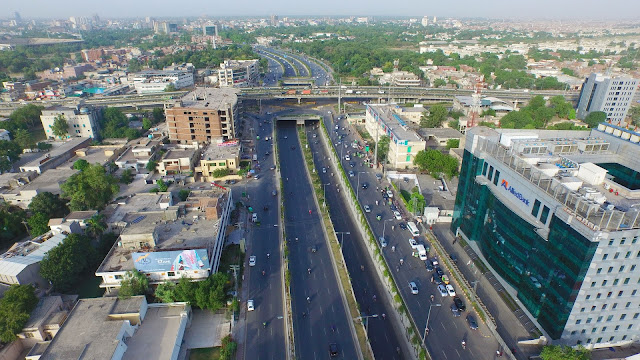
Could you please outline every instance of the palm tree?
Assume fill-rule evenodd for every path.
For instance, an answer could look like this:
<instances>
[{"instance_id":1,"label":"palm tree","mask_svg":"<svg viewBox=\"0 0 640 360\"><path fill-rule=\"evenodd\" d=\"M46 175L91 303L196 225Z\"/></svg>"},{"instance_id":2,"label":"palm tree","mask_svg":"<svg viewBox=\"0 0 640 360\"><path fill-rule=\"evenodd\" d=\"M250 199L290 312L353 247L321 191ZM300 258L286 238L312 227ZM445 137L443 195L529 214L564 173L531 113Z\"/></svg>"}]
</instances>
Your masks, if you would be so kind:
<instances>
[{"instance_id":1,"label":"palm tree","mask_svg":"<svg viewBox=\"0 0 640 360\"><path fill-rule=\"evenodd\" d=\"M96 214L86 221L87 227L87 232L91 234L96 238L100 237L106 229L106 225L104 221L104 216L100 214Z\"/></svg>"}]
</instances>

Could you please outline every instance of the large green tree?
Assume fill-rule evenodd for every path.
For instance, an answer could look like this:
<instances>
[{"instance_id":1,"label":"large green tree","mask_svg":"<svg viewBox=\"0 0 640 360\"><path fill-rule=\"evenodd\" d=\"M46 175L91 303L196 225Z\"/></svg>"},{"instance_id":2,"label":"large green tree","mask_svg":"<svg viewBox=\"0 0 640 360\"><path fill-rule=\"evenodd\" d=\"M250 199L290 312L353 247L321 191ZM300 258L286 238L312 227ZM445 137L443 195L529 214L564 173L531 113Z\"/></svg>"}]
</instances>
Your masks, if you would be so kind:
<instances>
[{"instance_id":1,"label":"large green tree","mask_svg":"<svg viewBox=\"0 0 640 360\"><path fill-rule=\"evenodd\" d=\"M378 143L377 152L378 162L383 164L386 163L389 151L389 146L390 140L389 136L385 135L381 136Z\"/></svg>"},{"instance_id":2,"label":"large green tree","mask_svg":"<svg viewBox=\"0 0 640 360\"><path fill-rule=\"evenodd\" d=\"M589 360L591 357L590 351L581 346L577 349L567 346L546 345L543 349L540 356L543 360Z\"/></svg>"},{"instance_id":3,"label":"large green tree","mask_svg":"<svg viewBox=\"0 0 640 360\"><path fill-rule=\"evenodd\" d=\"M0 340L4 343L9 343L16 339L16 334L20 333L29 319L31 311L34 309L38 302L38 298L35 294L35 290L32 285L12 285L4 294L3 298L0 301Z\"/></svg>"},{"instance_id":4,"label":"large green tree","mask_svg":"<svg viewBox=\"0 0 640 360\"><path fill-rule=\"evenodd\" d=\"M449 155L446 155L437 150L423 150L418 152L414 160L414 164L422 171L427 171L433 176L445 175L451 177L457 175L458 171L458 163L457 159Z\"/></svg>"},{"instance_id":5,"label":"large green tree","mask_svg":"<svg viewBox=\"0 0 640 360\"><path fill-rule=\"evenodd\" d=\"M628 116L630 117L631 123L635 125L636 126L640 126L640 106L635 106L631 108L630 108L628 112Z\"/></svg>"},{"instance_id":6,"label":"large green tree","mask_svg":"<svg viewBox=\"0 0 640 360\"><path fill-rule=\"evenodd\" d=\"M125 114L120 109L108 107L102 110L101 133L102 138L127 138L130 140L134 139L140 136L140 131L129 127L129 122Z\"/></svg>"},{"instance_id":7,"label":"large green tree","mask_svg":"<svg viewBox=\"0 0 640 360\"><path fill-rule=\"evenodd\" d=\"M442 125L447 119L449 112L445 106L438 104L432 106L429 110L429 115L423 115L420 122L420 128L437 128L442 127Z\"/></svg>"},{"instance_id":8,"label":"large green tree","mask_svg":"<svg viewBox=\"0 0 640 360\"><path fill-rule=\"evenodd\" d=\"M90 164L84 159L79 159L74 162L73 167L75 169L81 171L85 170Z\"/></svg>"},{"instance_id":9,"label":"large green tree","mask_svg":"<svg viewBox=\"0 0 640 360\"><path fill-rule=\"evenodd\" d=\"M35 143L31 134L28 130L24 129L18 129L14 131L13 137L14 141L23 149L30 149L34 147Z\"/></svg>"},{"instance_id":10,"label":"large green tree","mask_svg":"<svg viewBox=\"0 0 640 360\"><path fill-rule=\"evenodd\" d=\"M66 204L66 199L61 199L59 195L48 192L43 192L39 193L34 197L29 205L29 210L34 213L40 213L44 214L50 218L59 218L63 217L69 213L69 210Z\"/></svg>"},{"instance_id":11,"label":"large green tree","mask_svg":"<svg viewBox=\"0 0 640 360\"><path fill-rule=\"evenodd\" d=\"M10 114L9 118L11 123L9 127L6 127L7 124L3 124L7 129L13 132L18 128L34 128L41 127L41 121L40 119L41 113L44 108L40 106L32 104L28 104L15 110Z\"/></svg>"},{"instance_id":12,"label":"large green tree","mask_svg":"<svg viewBox=\"0 0 640 360\"><path fill-rule=\"evenodd\" d=\"M115 177L106 173L105 169L99 164L90 165L85 170L70 177L66 182L61 185L64 197L70 199L70 206L71 210L88 210L95 209L100 210L106 205L119 190L118 181Z\"/></svg>"},{"instance_id":13,"label":"large green tree","mask_svg":"<svg viewBox=\"0 0 640 360\"><path fill-rule=\"evenodd\" d=\"M94 262L96 257L96 252L89 237L77 234L70 234L57 246L49 250L40 264L40 275L51 282L56 290L62 292L66 292L72 290L76 286L79 279L84 276Z\"/></svg>"},{"instance_id":14,"label":"large green tree","mask_svg":"<svg viewBox=\"0 0 640 360\"><path fill-rule=\"evenodd\" d=\"M591 112L585 117L584 122L589 125L589 127L593 128L597 127L600 123L604 122L607 118L607 114L605 112L599 111L593 111L595 112Z\"/></svg>"},{"instance_id":15,"label":"large green tree","mask_svg":"<svg viewBox=\"0 0 640 360\"><path fill-rule=\"evenodd\" d=\"M124 276L123 280L121 282L121 286L118 293L118 298L128 298L132 296L139 295L145 295L149 289L149 281L146 275L136 270L131 271L127 271Z\"/></svg>"},{"instance_id":16,"label":"large green tree","mask_svg":"<svg viewBox=\"0 0 640 360\"><path fill-rule=\"evenodd\" d=\"M68 123L64 115L60 113L60 115L55 116L53 125L51 127L51 131L54 136L60 138L65 138L68 134Z\"/></svg>"},{"instance_id":17,"label":"large green tree","mask_svg":"<svg viewBox=\"0 0 640 360\"><path fill-rule=\"evenodd\" d=\"M6 204L0 204L0 246L7 247L11 245L26 233L26 228L23 222L27 217L25 211L18 207L12 205Z\"/></svg>"},{"instance_id":18,"label":"large green tree","mask_svg":"<svg viewBox=\"0 0 640 360\"><path fill-rule=\"evenodd\" d=\"M32 214L27 221L29 226L30 231L30 235L33 237L38 236L47 232L50 230L48 223L50 219L47 215L39 212L35 212L37 213Z\"/></svg>"},{"instance_id":19,"label":"large green tree","mask_svg":"<svg viewBox=\"0 0 640 360\"><path fill-rule=\"evenodd\" d=\"M6 172L12 169L13 163L19 160L22 150L21 146L16 143L12 141L0 140L0 172Z\"/></svg>"}]
</instances>

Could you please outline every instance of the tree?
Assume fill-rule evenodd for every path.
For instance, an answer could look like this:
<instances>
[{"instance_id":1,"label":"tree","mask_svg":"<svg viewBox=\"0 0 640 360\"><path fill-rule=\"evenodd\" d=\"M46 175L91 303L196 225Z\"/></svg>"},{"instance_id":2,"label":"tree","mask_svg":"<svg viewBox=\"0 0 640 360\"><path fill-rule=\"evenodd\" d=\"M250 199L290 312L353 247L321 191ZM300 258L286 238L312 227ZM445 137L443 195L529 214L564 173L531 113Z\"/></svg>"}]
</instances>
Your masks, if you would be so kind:
<instances>
[{"instance_id":1,"label":"tree","mask_svg":"<svg viewBox=\"0 0 640 360\"><path fill-rule=\"evenodd\" d=\"M118 191L119 187L115 178L111 175L107 174L104 168L100 164L89 165L85 170L70 177L66 182L61 185L63 196L70 199L70 208L75 211L79 210L102 209Z\"/></svg>"},{"instance_id":2,"label":"tree","mask_svg":"<svg viewBox=\"0 0 640 360\"><path fill-rule=\"evenodd\" d=\"M164 180L160 179L156 182L159 192L166 192L168 189L168 185Z\"/></svg>"},{"instance_id":3,"label":"tree","mask_svg":"<svg viewBox=\"0 0 640 360\"><path fill-rule=\"evenodd\" d=\"M128 184L132 182L134 178L134 176L131 170L132 169L125 169L122 173L120 178L120 182L125 183L123 184Z\"/></svg>"},{"instance_id":4,"label":"tree","mask_svg":"<svg viewBox=\"0 0 640 360\"><path fill-rule=\"evenodd\" d=\"M230 283L230 278L228 274L222 272L218 272L210 276L205 280L197 283L198 286L195 292L196 303L199 308L215 311L223 307L225 303L227 288Z\"/></svg>"},{"instance_id":5,"label":"tree","mask_svg":"<svg viewBox=\"0 0 640 360\"><path fill-rule=\"evenodd\" d=\"M384 135L379 138L379 140L377 148L377 152L378 162L383 164L386 163L389 150L389 146L390 140L389 136L385 135Z\"/></svg>"},{"instance_id":6,"label":"tree","mask_svg":"<svg viewBox=\"0 0 640 360\"><path fill-rule=\"evenodd\" d=\"M83 159L78 159L80 160L76 160L73 165L73 169L80 170L78 171L83 171L87 168L88 168L90 164L85 160Z\"/></svg>"},{"instance_id":7,"label":"tree","mask_svg":"<svg viewBox=\"0 0 640 360\"><path fill-rule=\"evenodd\" d=\"M158 163L156 162L158 161L151 160L147 163L146 168L147 170L152 173L155 172Z\"/></svg>"},{"instance_id":8,"label":"tree","mask_svg":"<svg viewBox=\"0 0 640 360\"><path fill-rule=\"evenodd\" d=\"M593 111L595 112L591 112L585 117L584 122L590 126L588 127L594 128L598 126L601 123L607 120L607 113L600 111Z\"/></svg>"},{"instance_id":9,"label":"tree","mask_svg":"<svg viewBox=\"0 0 640 360\"><path fill-rule=\"evenodd\" d=\"M146 275L136 270L131 271L127 271L124 275L123 279L120 284L121 286L118 293L118 297L122 299L128 298L132 296L141 295L145 295L149 288L149 281Z\"/></svg>"},{"instance_id":10,"label":"tree","mask_svg":"<svg viewBox=\"0 0 640 360\"><path fill-rule=\"evenodd\" d=\"M61 292L65 292L73 289L79 279L89 270L95 259L95 250L91 244L91 240L87 236L76 234L70 234L57 246L47 252L40 264L40 275L51 282L56 290Z\"/></svg>"},{"instance_id":11,"label":"tree","mask_svg":"<svg viewBox=\"0 0 640 360\"><path fill-rule=\"evenodd\" d=\"M38 236L47 232L50 230L48 223L50 219L47 215L39 212L37 212L30 217L29 217L27 221L30 231L30 235L33 237Z\"/></svg>"},{"instance_id":12,"label":"tree","mask_svg":"<svg viewBox=\"0 0 640 360\"><path fill-rule=\"evenodd\" d=\"M190 193L190 190L186 189L181 189L178 194L178 198L179 197L181 201L185 201L188 197Z\"/></svg>"},{"instance_id":13,"label":"tree","mask_svg":"<svg viewBox=\"0 0 640 360\"><path fill-rule=\"evenodd\" d=\"M0 246L7 247L13 244L17 239L25 234L26 229L22 222L27 218L25 211L18 207L4 203L5 204L0 204Z\"/></svg>"},{"instance_id":14,"label":"tree","mask_svg":"<svg viewBox=\"0 0 640 360\"><path fill-rule=\"evenodd\" d=\"M59 195L48 192L43 192L37 194L32 200L28 207L31 212L36 213L41 213L45 215L50 218L59 218L63 217L69 213L69 210L66 204L66 200L61 199Z\"/></svg>"},{"instance_id":15,"label":"tree","mask_svg":"<svg viewBox=\"0 0 640 360\"><path fill-rule=\"evenodd\" d=\"M152 112L152 117L155 125L156 124L162 122L165 120L165 116L164 111L162 108L154 108Z\"/></svg>"},{"instance_id":16,"label":"tree","mask_svg":"<svg viewBox=\"0 0 640 360\"><path fill-rule=\"evenodd\" d=\"M636 126L640 126L640 106L635 106L631 108L630 108L628 112L628 115L632 121L630 122Z\"/></svg>"},{"instance_id":17,"label":"tree","mask_svg":"<svg viewBox=\"0 0 640 360\"><path fill-rule=\"evenodd\" d=\"M130 140L140 137L140 133L138 129L129 128L129 122L125 114L120 109L108 107L103 109L102 114L101 129L101 134L102 138L126 138Z\"/></svg>"},{"instance_id":18,"label":"tree","mask_svg":"<svg viewBox=\"0 0 640 360\"><path fill-rule=\"evenodd\" d=\"M441 86L446 86L447 82L446 80L438 78L439 79L435 79L433 83L433 87L438 88Z\"/></svg>"},{"instance_id":19,"label":"tree","mask_svg":"<svg viewBox=\"0 0 640 360\"><path fill-rule=\"evenodd\" d=\"M168 303L177 301L175 297L175 292L176 284L170 281L166 281L163 283L159 284L154 293L154 296L162 302L164 303Z\"/></svg>"},{"instance_id":20,"label":"tree","mask_svg":"<svg viewBox=\"0 0 640 360\"><path fill-rule=\"evenodd\" d=\"M54 119L54 122L51 128L52 134L55 136L59 138L63 138L67 136L68 132L68 124L64 115L60 114L61 115L57 115Z\"/></svg>"},{"instance_id":21,"label":"tree","mask_svg":"<svg viewBox=\"0 0 640 360\"><path fill-rule=\"evenodd\" d=\"M152 126L151 120L147 118L144 118L142 122L142 128L145 130L149 130Z\"/></svg>"},{"instance_id":22,"label":"tree","mask_svg":"<svg viewBox=\"0 0 640 360\"><path fill-rule=\"evenodd\" d=\"M177 89L173 83L171 83L167 85L164 90L166 92L173 92L177 91Z\"/></svg>"},{"instance_id":23,"label":"tree","mask_svg":"<svg viewBox=\"0 0 640 360\"><path fill-rule=\"evenodd\" d=\"M10 114L9 118L11 122L10 126L6 128L6 123L2 125L8 130L15 132L15 128L21 128L25 129L29 127L36 127L41 126L40 116L42 111L44 107L31 104L28 105L24 106L17 109Z\"/></svg>"},{"instance_id":24,"label":"tree","mask_svg":"<svg viewBox=\"0 0 640 360\"><path fill-rule=\"evenodd\" d=\"M420 128L436 128L441 127L445 120L446 120L449 113L445 106L438 104L432 106L429 110L429 115L427 116L423 115L420 122Z\"/></svg>"},{"instance_id":25,"label":"tree","mask_svg":"<svg viewBox=\"0 0 640 360\"><path fill-rule=\"evenodd\" d=\"M36 144L38 150L43 151L47 151L51 150L52 146L52 144L44 142L38 142L37 145Z\"/></svg>"},{"instance_id":26,"label":"tree","mask_svg":"<svg viewBox=\"0 0 640 360\"><path fill-rule=\"evenodd\" d=\"M94 214L91 218L87 219L86 223L87 227L87 233L91 234L95 238L99 238L103 234L107 227L107 226L104 220L104 215L98 214Z\"/></svg>"},{"instance_id":27,"label":"tree","mask_svg":"<svg viewBox=\"0 0 640 360\"><path fill-rule=\"evenodd\" d=\"M452 157L453 156L446 155L437 150L423 150L418 152L414 160L414 164L422 171L426 171L435 177L439 176L443 174L449 177L457 176L458 170L458 163L457 159Z\"/></svg>"},{"instance_id":28,"label":"tree","mask_svg":"<svg viewBox=\"0 0 640 360\"><path fill-rule=\"evenodd\" d=\"M14 141L23 149L32 149L35 144L33 140L33 138L30 132L24 129L18 129L14 131L13 137Z\"/></svg>"},{"instance_id":29,"label":"tree","mask_svg":"<svg viewBox=\"0 0 640 360\"><path fill-rule=\"evenodd\" d=\"M31 285L12 285L4 294L3 298L0 301L0 340L4 343L9 343L16 339L16 334L20 333L29 319L31 311L35 308L38 303L38 299L35 293L35 288Z\"/></svg>"},{"instance_id":30,"label":"tree","mask_svg":"<svg viewBox=\"0 0 640 360\"><path fill-rule=\"evenodd\" d=\"M574 349L571 347L567 346L545 345L540 355L543 360L589 360L591 357L590 351L581 346L578 347L578 349Z\"/></svg>"},{"instance_id":31,"label":"tree","mask_svg":"<svg viewBox=\"0 0 640 360\"><path fill-rule=\"evenodd\" d=\"M447 149L456 148L458 148L460 144L460 139L448 139L446 145Z\"/></svg>"},{"instance_id":32,"label":"tree","mask_svg":"<svg viewBox=\"0 0 640 360\"><path fill-rule=\"evenodd\" d=\"M17 143L12 141L0 140L0 172L6 172L11 170L15 162L19 159L22 149Z\"/></svg>"}]
</instances>

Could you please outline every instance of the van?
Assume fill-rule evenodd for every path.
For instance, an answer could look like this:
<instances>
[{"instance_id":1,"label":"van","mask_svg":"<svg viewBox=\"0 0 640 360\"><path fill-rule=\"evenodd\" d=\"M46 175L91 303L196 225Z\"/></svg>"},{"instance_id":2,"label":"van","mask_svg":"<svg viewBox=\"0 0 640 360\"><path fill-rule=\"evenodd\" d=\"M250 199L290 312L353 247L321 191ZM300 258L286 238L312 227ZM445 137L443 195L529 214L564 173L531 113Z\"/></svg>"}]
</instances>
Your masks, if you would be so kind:
<instances>
[{"instance_id":1,"label":"van","mask_svg":"<svg viewBox=\"0 0 640 360\"><path fill-rule=\"evenodd\" d=\"M253 213L252 216L252 222L257 222L258 220L257 213Z\"/></svg>"},{"instance_id":2,"label":"van","mask_svg":"<svg viewBox=\"0 0 640 360\"><path fill-rule=\"evenodd\" d=\"M421 260L426 261L427 259L427 252L424 246L425 245L419 244L416 248L416 250L420 259Z\"/></svg>"},{"instance_id":3,"label":"van","mask_svg":"<svg viewBox=\"0 0 640 360\"><path fill-rule=\"evenodd\" d=\"M419 236L420 234L416 225L414 222L408 222L407 225L409 231L411 232L412 236Z\"/></svg>"}]
</instances>

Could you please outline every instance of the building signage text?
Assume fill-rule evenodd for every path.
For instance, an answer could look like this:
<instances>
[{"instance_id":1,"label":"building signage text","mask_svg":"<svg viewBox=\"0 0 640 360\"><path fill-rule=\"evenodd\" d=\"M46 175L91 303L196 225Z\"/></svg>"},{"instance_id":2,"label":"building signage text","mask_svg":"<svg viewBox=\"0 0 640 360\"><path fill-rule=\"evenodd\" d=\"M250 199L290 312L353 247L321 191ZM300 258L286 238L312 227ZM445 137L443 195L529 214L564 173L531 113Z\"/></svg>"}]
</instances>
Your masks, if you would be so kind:
<instances>
[{"instance_id":1,"label":"building signage text","mask_svg":"<svg viewBox=\"0 0 640 360\"><path fill-rule=\"evenodd\" d=\"M511 186L509 184L504 178L501 182L501 186L508 191L518 199L524 203L525 205L529 206L529 200L525 198L522 194L523 193L518 192Z\"/></svg>"}]
</instances>

